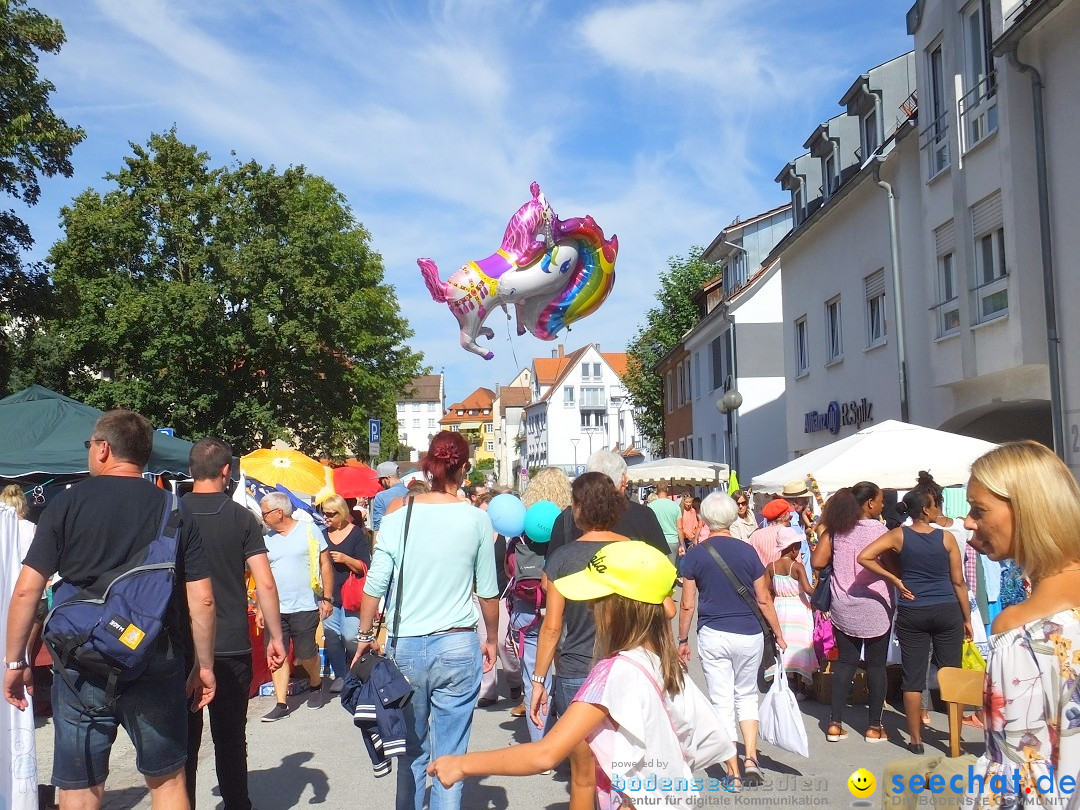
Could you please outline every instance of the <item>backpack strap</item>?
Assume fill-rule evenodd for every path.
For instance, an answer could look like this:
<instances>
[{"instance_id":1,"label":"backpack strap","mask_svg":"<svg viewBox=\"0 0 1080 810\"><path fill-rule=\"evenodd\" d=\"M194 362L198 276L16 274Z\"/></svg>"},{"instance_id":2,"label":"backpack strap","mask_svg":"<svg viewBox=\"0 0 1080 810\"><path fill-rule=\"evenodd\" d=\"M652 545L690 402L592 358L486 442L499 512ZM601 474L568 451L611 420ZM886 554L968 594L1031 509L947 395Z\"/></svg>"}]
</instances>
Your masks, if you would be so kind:
<instances>
[{"instance_id":1,"label":"backpack strap","mask_svg":"<svg viewBox=\"0 0 1080 810\"><path fill-rule=\"evenodd\" d=\"M729 580L738 594L748 606L759 623L766 638L772 635L772 630L759 607L755 598L751 596L747 588L736 576L722 557L711 543L706 542L705 546L708 552Z\"/></svg>"}]
</instances>

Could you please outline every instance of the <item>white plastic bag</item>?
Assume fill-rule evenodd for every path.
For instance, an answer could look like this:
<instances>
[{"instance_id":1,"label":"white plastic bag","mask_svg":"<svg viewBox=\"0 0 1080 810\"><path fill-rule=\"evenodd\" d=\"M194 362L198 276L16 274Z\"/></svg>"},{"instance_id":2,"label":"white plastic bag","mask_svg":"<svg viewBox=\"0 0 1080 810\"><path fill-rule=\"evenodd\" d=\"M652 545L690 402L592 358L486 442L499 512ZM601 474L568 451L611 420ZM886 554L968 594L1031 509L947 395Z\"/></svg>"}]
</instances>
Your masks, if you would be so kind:
<instances>
[{"instance_id":1,"label":"white plastic bag","mask_svg":"<svg viewBox=\"0 0 1080 810\"><path fill-rule=\"evenodd\" d=\"M760 737L774 745L791 752L808 758L809 754L807 735L802 715L795 695L790 689L783 666L783 654L778 652L776 675L760 706Z\"/></svg>"}]
</instances>

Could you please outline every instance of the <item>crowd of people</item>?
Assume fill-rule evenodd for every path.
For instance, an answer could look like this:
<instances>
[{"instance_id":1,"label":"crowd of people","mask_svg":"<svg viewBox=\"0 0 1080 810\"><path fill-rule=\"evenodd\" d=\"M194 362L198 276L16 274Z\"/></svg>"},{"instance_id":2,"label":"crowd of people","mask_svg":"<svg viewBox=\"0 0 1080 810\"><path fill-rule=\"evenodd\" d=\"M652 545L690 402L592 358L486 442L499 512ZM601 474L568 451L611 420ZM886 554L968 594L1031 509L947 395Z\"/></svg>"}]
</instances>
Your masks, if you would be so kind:
<instances>
[{"instance_id":1,"label":"crowd of people","mask_svg":"<svg viewBox=\"0 0 1080 810\"><path fill-rule=\"evenodd\" d=\"M388 774L395 755L398 808L460 808L463 780L469 776L541 774L569 761L571 809L690 803L689 778L703 767L718 765L727 791L754 787L766 778L758 753L760 694L782 669L800 700L812 693L819 671L829 671L827 743L846 739L845 711L857 671L866 671L867 722L854 722L867 743L890 742L883 719L890 666L899 665L907 750L924 755L922 735L933 668L960 666L966 640L988 658L986 702L964 722L985 728L986 747L974 770L1007 778L989 790L1024 792L1080 773L1080 744L1071 733L1080 714L1080 488L1060 459L1035 441L1005 444L975 461L967 486L968 516L946 517L943 488L923 471L902 498L865 480L831 493L816 515L806 481L795 481L764 502L748 491L713 492L700 499L659 486L645 505L627 498L627 464L616 452L598 451L574 481L555 467L534 473L521 500L562 510L542 532L506 538L485 511L499 493L467 488L469 445L458 432L435 435L420 464L425 480L405 485L393 461L378 466L383 489L370 503L367 524L336 494L319 502L325 528L297 518L288 495L270 492L260 502L261 521L228 495L233 450L217 439L202 439L191 450L193 489L176 507L176 587L148 664L115 689L65 660L53 681L54 773L64 807L100 807L114 734L121 725L132 738L155 808L193 808L204 708L208 709L221 796L226 810L249 810L245 731L253 652L248 626L249 583L276 701L263 721L286 719L293 673L306 674L308 708L319 709L355 680L381 648L407 681L411 697L396 708L400 741L375 735L369 749L377 777ZM87 443L90 478L53 499L36 524L19 529L24 564L9 603L4 691L9 704L25 709L31 684L26 654L40 627L42 592L52 578L86 587L121 567L157 538L170 496L141 477L152 444L150 425L133 411L103 414ZM497 702L500 665L516 716L527 726L530 743L495 751L468 751L474 710ZM696 650L706 682L702 693L685 670ZM26 513L17 487L3 490L3 501ZM355 578L363 581L362 596L346 596Z\"/></svg>"}]
</instances>

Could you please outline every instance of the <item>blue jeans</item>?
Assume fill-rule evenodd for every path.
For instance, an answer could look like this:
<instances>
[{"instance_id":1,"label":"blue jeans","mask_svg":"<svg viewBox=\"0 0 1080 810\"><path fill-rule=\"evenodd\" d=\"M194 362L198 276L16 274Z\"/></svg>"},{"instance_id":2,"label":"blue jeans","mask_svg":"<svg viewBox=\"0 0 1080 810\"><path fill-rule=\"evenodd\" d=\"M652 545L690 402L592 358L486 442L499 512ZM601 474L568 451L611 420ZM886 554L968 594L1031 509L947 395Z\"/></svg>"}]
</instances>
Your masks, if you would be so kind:
<instances>
[{"instance_id":1,"label":"blue jeans","mask_svg":"<svg viewBox=\"0 0 1080 810\"><path fill-rule=\"evenodd\" d=\"M359 629L359 613L346 610L340 606L335 606L330 616L323 621L324 637L324 645L327 658L333 670L334 678L342 678L346 676L350 661L356 650L356 643L355 639Z\"/></svg>"},{"instance_id":2,"label":"blue jeans","mask_svg":"<svg viewBox=\"0 0 1080 810\"><path fill-rule=\"evenodd\" d=\"M521 661L525 703L526 707L531 706L532 695L535 684L532 678L535 669L538 646L538 636L542 621L532 610L522 611L515 606L510 619L511 633ZM546 674L544 685L549 695L548 714L542 714L544 725L539 730L527 715L526 722L531 742L535 742L542 738L550 726L550 700L552 688L552 671ZM521 635L520 631L524 628L529 628L524 635L524 650L520 643Z\"/></svg>"},{"instance_id":3,"label":"blue jeans","mask_svg":"<svg viewBox=\"0 0 1080 810\"><path fill-rule=\"evenodd\" d=\"M68 670L78 688L77 696L61 676L54 672L52 694L54 731L53 784L63 789L79 789L93 787L105 781L109 771L109 754L119 726L123 725L135 748L137 769L144 775L150 777L166 776L183 768L187 757L187 702L185 696L185 675L183 662L176 657L162 655L154 657L143 676L122 688L113 706L94 715L88 714L80 698L93 708L105 706L105 690L101 685L84 679L75 670Z\"/></svg>"},{"instance_id":4,"label":"blue jeans","mask_svg":"<svg viewBox=\"0 0 1080 810\"><path fill-rule=\"evenodd\" d=\"M405 710L406 732L406 755L400 758L397 770L396 810L423 810L429 762L440 756L464 754L468 746L474 707L479 694L482 671L482 663L479 639L475 632L451 632L397 639L389 651L401 671L416 690ZM458 810L461 805L463 783L447 789L434 779L431 790L429 810Z\"/></svg>"},{"instance_id":5,"label":"blue jeans","mask_svg":"<svg viewBox=\"0 0 1080 810\"><path fill-rule=\"evenodd\" d=\"M566 713L574 698L586 680L586 677L567 678L557 675L555 679L555 693L552 699L556 716L561 717Z\"/></svg>"}]
</instances>

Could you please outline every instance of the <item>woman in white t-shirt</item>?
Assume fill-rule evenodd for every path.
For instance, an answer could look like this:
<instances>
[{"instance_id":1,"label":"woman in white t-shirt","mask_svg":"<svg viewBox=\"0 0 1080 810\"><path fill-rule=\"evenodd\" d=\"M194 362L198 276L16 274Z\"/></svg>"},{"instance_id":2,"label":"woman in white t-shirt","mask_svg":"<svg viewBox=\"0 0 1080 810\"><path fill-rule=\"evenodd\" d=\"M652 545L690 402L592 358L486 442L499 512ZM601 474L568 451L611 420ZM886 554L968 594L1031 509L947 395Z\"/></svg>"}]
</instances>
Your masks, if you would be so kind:
<instances>
[{"instance_id":1,"label":"woman in white t-shirt","mask_svg":"<svg viewBox=\"0 0 1080 810\"><path fill-rule=\"evenodd\" d=\"M468 776L497 775L529 776L554 767L581 741L587 741L597 761L597 791L600 809L641 807L658 804L668 807L689 807L701 804L700 784L694 785L694 772L717 762L724 762L729 773L738 773L735 748L710 702L684 672L670 631L673 603L668 601L677 572L666 556L642 541L621 541L601 547L585 570L556 580L551 584L569 601L592 601L601 660L595 665L567 711L540 741L497 750L439 757L427 770L447 788ZM727 791L738 787L729 777L724 779Z\"/></svg>"}]
</instances>

